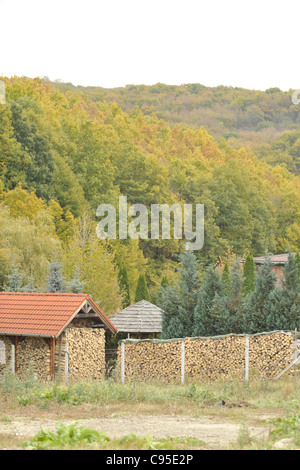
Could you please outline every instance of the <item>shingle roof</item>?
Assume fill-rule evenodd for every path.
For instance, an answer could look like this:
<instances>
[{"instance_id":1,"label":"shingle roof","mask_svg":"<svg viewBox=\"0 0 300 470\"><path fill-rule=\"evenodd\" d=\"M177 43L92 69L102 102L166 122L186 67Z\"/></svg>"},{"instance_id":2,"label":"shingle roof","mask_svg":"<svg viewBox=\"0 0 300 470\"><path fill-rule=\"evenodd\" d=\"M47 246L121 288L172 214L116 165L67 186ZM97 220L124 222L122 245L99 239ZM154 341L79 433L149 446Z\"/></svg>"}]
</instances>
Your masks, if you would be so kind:
<instances>
[{"instance_id":1,"label":"shingle roof","mask_svg":"<svg viewBox=\"0 0 300 470\"><path fill-rule=\"evenodd\" d=\"M71 321L73 317L81 308L83 304L87 301L91 304L104 324L113 331L116 332L115 328L104 314L88 295L84 294L58 293L28 293L0 292L0 334L25 335L56 337L67 324Z\"/></svg>"},{"instance_id":2,"label":"shingle roof","mask_svg":"<svg viewBox=\"0 0 300 470\"><path fill-rule=\"evenodd\" d=\"M110 319L118 330L118 332L139 333L160 333L162 329L162 310L155 305L147 301L143 300L134 304L111 316Z\"/></svg>"}]
</instances>

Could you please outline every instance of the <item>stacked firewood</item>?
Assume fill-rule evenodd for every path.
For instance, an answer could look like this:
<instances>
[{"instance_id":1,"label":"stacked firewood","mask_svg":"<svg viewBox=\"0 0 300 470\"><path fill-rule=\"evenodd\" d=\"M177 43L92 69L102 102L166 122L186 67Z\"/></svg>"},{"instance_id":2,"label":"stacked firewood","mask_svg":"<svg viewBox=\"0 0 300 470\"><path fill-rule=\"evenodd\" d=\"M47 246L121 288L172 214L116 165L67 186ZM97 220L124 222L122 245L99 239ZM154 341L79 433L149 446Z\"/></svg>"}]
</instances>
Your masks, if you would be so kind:
<instances>
[{"instance_id":1,"label":"stacked firewood","mask_svg":"<svg viewBox=\"0 0 300 470\"><path fill-rule=\"evenodd\" d=\"M129 342L125 346L125 371L126 377L130 377L134 380L147 380L158 381L177 382L180 377L181 361L181 343L178 341L164 343L148 341L144 341L131 344ZM118 358L120 358L121 351L119 346Z\"/></svg>"},{"instance_id":2,"label":"stacked firewood","mask_svg":"<svg viewBox=\"0 0 300 470\"><path fill-rule=\"evenodd\" d=\"M105 334L104 329L78 328L71 328L66 330L61 347L61 356L65 356L65 344L68 343L68 363L69 367L68 378L77 379L103 379L105 375ZM65 359L63 359L60 367L61 371L60 376L64 371L65 363ZM56 356L59 349L59 345L56 349Z\"/></svg>"},{"instance_id":3,"label":"stacked firewood","mask_svg":"<svg viewBox=\"0 0 300 470\"><path fill-rule=\"evenodd\" d=\"M249 336L247 341L246 336L238 335L232 335L210 338L187 338L183 340L176 339L168 341L150 340L125 340L124 345L125 354L123 359L124 369L124 377L127 379L144 381L153 380L168 382L179 382L184 374L184 380L198 381L230 379L245 379L245 377L263 379L274 378L292 362L294 349L294 338L292 333L277 332L265 334ZM121 373L121 343L118 352L118 369Z\"/></svg>"},{"instance_id":4,"label":"stacked firewood","mask_svg":"<svg viewBox=\"0 0 300 470\"><path fill-rule=\"evenodd\" d=\"M187 339L185 343L185 362L186 376L193 380L213 380L227 378L236 378L240 379L244 377L245 365L245 338L240 336L235 336L231 335L214 339L210 338L206 339Z\"/></svg>"},{"instance_id":5,"label":"stacked firewood","mask_svg":"<svg viewBox=\"0 0 300 470\"><path fill-rule=\"evenodd\" d=\"M251 337L250 340L249 368L253 377L270 378L274 378L291 363L293 359L294 343L294 338L293 334L277 333L270 335L259 335Z\"/></svg>"},{"instance_id":6,"label":"stacked firewood","mask_svg":"<svg viewBox=\"0 0 300 470\"><path fill-rule=\"evenodd\" d=\"M31 373L41 380L49 381L51 377L50 370L50 346L47 340L48 339L32 337L19 337L16 346L16 372L18 376L22 378Z\"/></svg>"}]
</instances>

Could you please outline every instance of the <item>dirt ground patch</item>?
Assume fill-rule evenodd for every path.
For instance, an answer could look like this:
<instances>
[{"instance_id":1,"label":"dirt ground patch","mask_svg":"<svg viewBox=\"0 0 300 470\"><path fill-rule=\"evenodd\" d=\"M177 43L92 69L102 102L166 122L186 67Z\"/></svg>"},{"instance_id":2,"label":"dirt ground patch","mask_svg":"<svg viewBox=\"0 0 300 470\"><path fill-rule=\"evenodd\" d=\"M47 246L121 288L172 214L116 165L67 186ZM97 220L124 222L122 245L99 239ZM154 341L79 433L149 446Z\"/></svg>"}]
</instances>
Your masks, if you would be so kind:
<instances>
[{"instance_id":1,"label":"dirt ground patch","mask_svg":"<svg viewBox=\"0 0 300 470\"><path fill-rule=\"evenodd\" d=\"M112 439L117 439L122 437L131 433L144 437L150 434L155 438L178 437L193 437L201 440L210 446L219 447L221 448L237 440L241 426L237 424L219 421L214 418L195 418L188 416L146 415L140 416L116 416L96 418L85 418L76 420L78 424L84 427L89 427L105 433ZM67 425L75 420L63 419L59 420L21 417L13 419L8 421L0 422L0 434L15 435L18 439L23 438L25 440L31 437L43 427L44 429L55 430L57 422L62 422ZM247 429L251 436L262 435L268 431L264 426L252 426Z\"/></svg>"}]
</instances>

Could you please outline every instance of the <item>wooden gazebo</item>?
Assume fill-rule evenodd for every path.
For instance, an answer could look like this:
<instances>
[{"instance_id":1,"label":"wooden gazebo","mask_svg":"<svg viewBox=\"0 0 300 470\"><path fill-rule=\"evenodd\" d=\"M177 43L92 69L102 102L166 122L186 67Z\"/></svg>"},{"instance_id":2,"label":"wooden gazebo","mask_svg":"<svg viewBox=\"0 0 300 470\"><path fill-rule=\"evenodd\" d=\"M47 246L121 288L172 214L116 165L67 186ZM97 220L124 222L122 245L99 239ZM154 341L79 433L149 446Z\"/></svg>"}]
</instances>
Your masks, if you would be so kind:
<instances>
[{"instance_id":1,"label":"wooden gazebo","mask_svg":"<svg viewBox=\"0 0 300 470\"><path fill-rule=\"evenodd\" d=\"M140 338L151 337L156 337L162 332L162 317L163 311L157 306L145 300L142 300L132 305L131 305L111 316L110 319L113 324L117 329L119 333L126 333L128 336Z\"/></svg>"}]
</instances>

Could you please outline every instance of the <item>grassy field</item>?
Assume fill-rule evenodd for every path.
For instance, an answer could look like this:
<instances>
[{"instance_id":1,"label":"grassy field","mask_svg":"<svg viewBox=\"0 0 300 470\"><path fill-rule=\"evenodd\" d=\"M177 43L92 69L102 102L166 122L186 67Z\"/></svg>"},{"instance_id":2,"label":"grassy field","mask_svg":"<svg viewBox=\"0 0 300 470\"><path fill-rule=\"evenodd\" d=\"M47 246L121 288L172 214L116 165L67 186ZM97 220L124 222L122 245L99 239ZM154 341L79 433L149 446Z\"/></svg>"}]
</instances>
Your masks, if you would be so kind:
<instances>
[{"instance_id":1,"label":"grassy field","mask_svg":"<svg viewBox=\"0 0 300 470\"><path fill-rule=\"evenodd\" d=\"M272 381L243 383L236 381L205 383L195 382L184 385L149 383L128 383L124 385L108 380L101 382L82 382L63 384L54 383L42 384L29 375L27 379L21 381L10 374L6 374L0 378L0 449L12 449L16 448L35 449L170 449L270 449L277 445L278 441L284 442L286 448L300 448L300 378L285 378L276 382ZM212 443L195 435L193 425L220 426L220 433L234 426L238 428L238 433L233 440L224 443L220 437L220 443ZM159 421L165 420L175 432L176 421L181 428L189 422L190 434L176 435L160 436L153 433L142 434L143 428L150 419ZM126 419L133 423L139 423L141 431L137 434L127 429L127 433L117 438L109 434L113 427L126 423ZM114 423L108 432L88 426L85 423L104 422ZM40 428L29 428L29 423L33 423ZM256 429L260 431L251 435L250 429ZM52 429L46 427L51 422Z\"/></svg>"}]
</instances>

